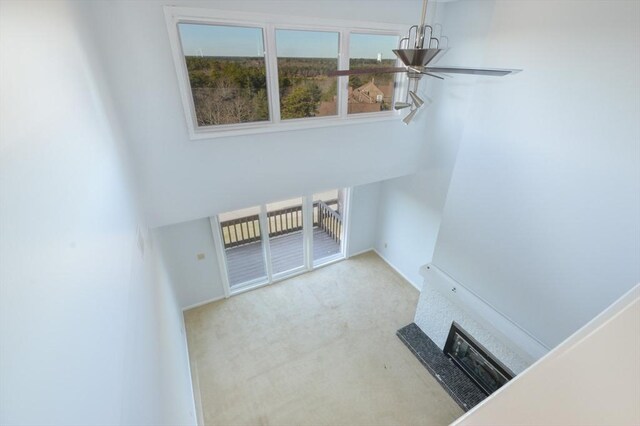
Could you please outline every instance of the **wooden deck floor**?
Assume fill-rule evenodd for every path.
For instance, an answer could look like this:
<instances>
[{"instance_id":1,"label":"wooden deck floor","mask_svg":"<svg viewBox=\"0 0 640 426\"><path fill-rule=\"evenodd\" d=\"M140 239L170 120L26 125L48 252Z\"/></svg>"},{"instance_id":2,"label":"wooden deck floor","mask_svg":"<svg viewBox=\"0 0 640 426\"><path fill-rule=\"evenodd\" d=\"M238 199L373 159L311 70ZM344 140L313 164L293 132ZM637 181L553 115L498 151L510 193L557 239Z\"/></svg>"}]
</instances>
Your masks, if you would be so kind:
<instances>
[{"instance_id":1,"label":"wooden deck floor","mask_svg":"<svg viewBox=\"0 0 640 426\"><path fill-rule=\"evenodd\" d=\"M266 276L266 269L263 257L261 241L237 247L225 249L229 276L229 282L232 287L251 280ZM270 244L273 274L293 269L304 264L303 257L303 244L302 231L272 238ZM314 228L313 239L313 259L318 260L340 252L340 244L336 242L327 234L318 228Z\"/></svg>"}]
</instances>

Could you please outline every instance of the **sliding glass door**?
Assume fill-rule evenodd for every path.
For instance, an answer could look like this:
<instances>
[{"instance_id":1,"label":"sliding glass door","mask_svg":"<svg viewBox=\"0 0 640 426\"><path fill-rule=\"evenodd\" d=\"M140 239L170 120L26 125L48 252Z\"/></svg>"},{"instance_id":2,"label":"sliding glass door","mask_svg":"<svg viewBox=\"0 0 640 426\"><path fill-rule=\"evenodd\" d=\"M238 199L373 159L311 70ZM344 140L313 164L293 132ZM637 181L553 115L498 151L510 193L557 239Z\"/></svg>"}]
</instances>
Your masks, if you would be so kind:
<instances>
[{"instance_id":1,"label":"sliding glass door","mask_svg":"<svg viewBox=\"0 0 640 426\"><path fill-rule=\"evenodd\" d=\"M268 281L266 262L262 237L260 218L261 208L256 207L219 214L219 221L225 258L229 286L231 290L244 286Z\"/></svg>"},{"instance_id":2,"label":"sliding glass door","mask_svg":"<svg viewBox=\"0 0 640 426\"><path fill-rule=\"evenodd\" d=\"M266 205L266 213L269 232L269 247L272 270L274 276L303 268L305 267L304 255L303 222L303 197L298 198Z\"/></svg>"},{"instance_id":3,"label":"sliding glass door","mask_svg":"<svg viewBox=\"0 0 640 426\"><path fill-rule=\"evenodd\" d=\"M235 294L241 291L283 279L344 257L344 238L346 227L344 221L348 192L344 190L332 190L319 193L221 214L212 220L216 242L220 250L219 258L229 294Z\"/></svg>"},{"instance_id":4,"label":"sliding glass door","mask_svg":"<svg viewBox=\"0 0 640 426\"><path fill-rule=\"evenodd\" d=\"M345 191L336 189L319 193L313 194L313 213L314 217L313 226L313 264L316 266L341 257L343 252L344 213L346 202Z\"/></svg>"}]
</instances>

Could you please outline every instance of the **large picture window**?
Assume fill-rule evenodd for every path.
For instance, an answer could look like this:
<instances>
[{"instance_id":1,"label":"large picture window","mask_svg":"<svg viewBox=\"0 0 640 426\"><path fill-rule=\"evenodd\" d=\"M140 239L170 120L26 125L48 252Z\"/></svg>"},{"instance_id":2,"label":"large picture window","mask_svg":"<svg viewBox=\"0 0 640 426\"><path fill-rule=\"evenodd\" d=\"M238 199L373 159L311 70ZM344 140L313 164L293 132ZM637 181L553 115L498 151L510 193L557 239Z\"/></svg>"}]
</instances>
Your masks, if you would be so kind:
<instances>
[{"instance_id":1,"label":"large picture window","mask_svg":"<svg viewBox=\"0 0 640 426\"><path fill-rule=\"evenodd\" d=\"M338 70L339 32L326 32L291 30L276 30L276 40L278 68L278 81L280 97L281 119L302 118L320 116L329 116L337 114L337 77L328 77L327 72Z\"/></svg>"},{"instance_id":2,"label":"large picture window","mask_svg":"<svg viewBox=\"0 0 640 426\"><path fill-rule=\"evenodd\" d=\"M373 73L349 76L348 114L385 111L390 110L393 105L395 74L383 73ZM398 44L398 36L352 33L350 37L350 46L349 69L369 69L395 67L396 59L392 51Z\"/></svg>"},{"instance_id":3,"label":"large picture window","mask_svg":"<svg viewBox=\"0 0 640 426\"><path fill-rule=\"evenodd\" d=\"M178 25L198 127L261 121L269 121L266 69L262 28L255 28L182 23Z\"/></svg>"},{"instance_id":4,"label":"large picture window","mask_svg":"<svg viewBox=\"0 0 640 426\"><path fill-rule=\"evenodd\" d=\"M313 127L395 119L398 113L393 109L394 93L398 88L405 91L407 78L400 74L375 73L335 77L328 74L337 70L388 67L398 63L392 52L405 28L392 24L341 21L337 23L319 19L286 17L170 6L164 8L189 132L191 139L202 139L228 135L302 129Z\"/></svg>"}]
</instances>

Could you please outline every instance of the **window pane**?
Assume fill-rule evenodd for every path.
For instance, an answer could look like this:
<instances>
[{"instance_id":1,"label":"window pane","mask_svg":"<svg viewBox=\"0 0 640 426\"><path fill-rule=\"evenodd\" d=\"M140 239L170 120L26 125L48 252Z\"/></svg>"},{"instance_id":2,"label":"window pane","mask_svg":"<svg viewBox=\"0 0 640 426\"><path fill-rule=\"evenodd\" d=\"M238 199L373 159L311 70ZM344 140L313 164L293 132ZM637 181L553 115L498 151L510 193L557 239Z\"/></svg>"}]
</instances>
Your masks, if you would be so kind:
<instances>
[{"instance_id":1,"label":"window pane","mask_svg":"<svg viewBox=\"0 0 640 426\"><path fill-rule=\"evenodd\" d=\"M338 62L339 34L335 32L302 31L294 30L276 30L276 36L280 98L281 118L285 119L337 115L337 78L325 75L330 71L337 70Z\"/></svg>"},{"instance_id":2,"label":"window pane","mask_svg":"<svg viewBox=\"0 0 640 426\"><path fill-rule=\"evenodd\" d=\"M345 191L334 189L313 195L313 255L314 265L323 259L333 256L341 252L343 235L343 215L345 199Z\"/></svg>"},{"instance_id":3,"label":"window pane","mask_svg":"<svg viewBox=\"0 0 640 426\"><path fill-rule=\"evenodd\" d=\"M391 110L393 102L394 84L396 74L388 73L373 73L349 76L348 113L351 114ZM396 67L396 58L392 51L397 48L398 36L365 34L350 34L350 51L349 68L351 69Z\"/></svg>"},{"instance_id":4,"label":"window pane","mask_svg":"<svg viewBox=\"0 0 640 426\"><path fill-rule=\"evenodd\" d=\"M266 205L268 226L269 230L269 239L272 267L272 272L275 274L295 269L304 265L303 226L302 197Z\"/></svg>"},{"instance_id":5,"label":"window pane","mask_svg":"<svg viewBox=\"0 0 640 426\"><path fill-rule=\"evenodd\" d=\"M260 207L251 208L220 214L219 219L226 258L229 283L232 289L240 287L245 283L267 278L259 219Z\"/></svg>"},{"instance_id":6,"label":"window pane","mask_svg":"<svg viewBox=\"0 0 640 426\"><path fill-rule=\"evenodd\" d=\"M256 28L180 23L178 27L189 78L198 126L204 126L262 121L269 121L269 115L263 35L262 29Z\"/></svg>"}]
</instances>

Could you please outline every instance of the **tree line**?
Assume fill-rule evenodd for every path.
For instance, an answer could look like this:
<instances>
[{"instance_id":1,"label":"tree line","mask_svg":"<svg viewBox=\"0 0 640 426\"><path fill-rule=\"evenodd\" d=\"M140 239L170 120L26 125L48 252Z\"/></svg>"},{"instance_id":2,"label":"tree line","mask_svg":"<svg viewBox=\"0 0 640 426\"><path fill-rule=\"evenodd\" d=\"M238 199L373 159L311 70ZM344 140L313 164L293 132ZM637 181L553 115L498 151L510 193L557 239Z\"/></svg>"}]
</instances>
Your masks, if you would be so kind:
<instances>
[{"instance_id":1,"label":"tree line","mask_svg":"<svg viewBox=\"0 0 640 426\"><path fill-rule=\"evenodd\" d=\"M198 125L202 126L260 121L269 120L265 59L261 57L226 57L228 58L187 56L186 63L192 90ZM337 59L327 58L278 58L279 91L281 103L281 115L283 119L310 117L317 115L321 102L332 102L337 93L337 81L335 77L328 77L326 73L337 69ZM382 83L389 82L393 78L393 74L373 74L350 77L351 87L358 87L373 78ZM351 60L351 68L367 66L392 66L388 63L380 63L374 60Z\"/></svg>"}]
</instances>

